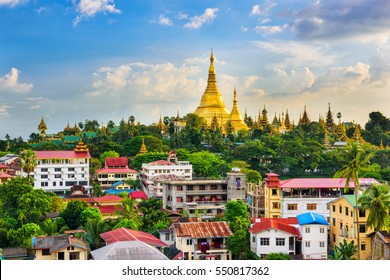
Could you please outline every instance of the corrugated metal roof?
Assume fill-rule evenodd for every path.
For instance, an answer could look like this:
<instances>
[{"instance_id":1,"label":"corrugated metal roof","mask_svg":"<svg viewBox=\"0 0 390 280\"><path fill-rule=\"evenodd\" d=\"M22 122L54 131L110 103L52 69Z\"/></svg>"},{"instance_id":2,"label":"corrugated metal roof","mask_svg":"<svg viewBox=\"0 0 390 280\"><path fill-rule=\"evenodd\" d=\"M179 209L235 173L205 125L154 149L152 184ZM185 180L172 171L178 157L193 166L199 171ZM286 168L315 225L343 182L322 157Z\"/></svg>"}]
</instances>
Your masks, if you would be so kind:
<instances>
[{"instance_id":1,"label":"corrugated metal roof","mask_svg":"<svg viewBox=\"0 0 390 280\"><path fill-rule=\"evenodd\" d=\"M38 160L43 159L61 159L80 158L91 158L90 154L89 152L77 153L74 151L37 151L35 152Z\"/></svg>"},{"instance_id":2,"label":"corrugated metal roof","mask_svg":"<svg viewBox=\"0 0 390 280\"><path fill-rule=\"evenodd\" d=\"M296 178L280 181L279 187L282 188L344 188L346 179L344 178ZM376 179L370 178L359 178L360 184L369 184L378 183ZM354 188L354 184L351 180L350 184L350 188Z\"/></svg>"},{"instance_id":3,"label":"corrugated metal roof","mask_svg":"<svg viewBox=\"0 0 390 280\"><path fill-rule=\"evenodd\" d=\"M227 222L190 222L188 223L174 223L174 227L177 237L188 237L197 238L218 237L227 237L233 234L228 225Z\"/></svg>"},{"instance_id":4,"label":"corrugated metal roof","mask_svg":"<svg viewBox=\"0 0 390 280\"><path fill-rule=\"evenodd\" d=\"M120 241L106 246L93 251L91 253L94 260L168 260L170 259L157 249L156 248L145 243L137 240L131 241Z\"/></svg>"},{"instance_id":5,"label":"corrugated metal roof","mask_svg":"<svg viewBox=\"0 0 390 280\"><path fill-rule=\"evenodd\" d=\"M106 158L105 161L105 165L108 166L126 167L128 166L128 158L126 157L119 157L117 158Z\"/></svg>"},{"instance_id":6,"label":"corrugated metal roof","mask_svg":"<svg viewBox=\"0 0 390 280\"><path fill-rule=\"evenodd\" d=\"M111 244L120 241L127 241L138 240L151 245L153 246L164 247L170 247L165 243L161 241L161 240L150 234L145 232L127 229L128 228L117 228L119 229L112 230L108 232L103 233L100 235L104 241L108 244Z\"/></svg>"},{"instance_id":7,"label":"corrugated metal roof","mask_svg":"<svg viewBox=\"0 0 390 280\"><path fill-rule=\"evenodd\" d=\"M258 223L255 223L249 230L253 233L258 233L264 231L268 229L274 229L286 232L296 236L300 236L299 230L295 227L282 221L284 220L277 218L269 218L267 219L262 219L262 221Z\"/></svg>"},{"instance_id":8,"label":"corrugated metal roof","mask_svg":"<svg viewBox=\"0 0 390 280\"><path fill-rule=\"evenodd\" d=\"M296 216L300 225L312 224L316 224L329 225L327 221L324 216L316 213L310 212L302 214Z\"/></svg>"}]
</instances>

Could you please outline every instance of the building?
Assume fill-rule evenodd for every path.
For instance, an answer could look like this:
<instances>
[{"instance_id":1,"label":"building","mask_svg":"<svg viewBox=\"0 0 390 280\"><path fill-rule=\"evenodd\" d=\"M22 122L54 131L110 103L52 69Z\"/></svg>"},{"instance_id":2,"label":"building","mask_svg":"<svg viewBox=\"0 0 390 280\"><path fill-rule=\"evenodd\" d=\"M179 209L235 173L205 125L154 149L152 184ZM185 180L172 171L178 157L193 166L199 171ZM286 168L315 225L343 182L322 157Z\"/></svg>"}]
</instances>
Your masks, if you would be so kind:
<instances>
[{"instance_id":1,"label":"building","mask_svg":"<svg viewBox=\"0 0 390 280\"><path fill-rule=\"evenodd\" d=\"M357 234L359 234L360 244L360 259L369 259L371 252L371 239L370 235L374 229L368 228L366 224L369 212L369 209L365 210L359 209L358 213L357 226L355 223L355 206L356 204L355 195L343 195L328 203L330 211L330 247L333 248L346 240L349 244L352 240L356 246L358 243L357 238Z\"/></svg>"},{"instance_id":2,"label":"building","mask_svg":"<svg viewBox=\"0 0 390 280\"><path fill-rule=\"evenodd\" d=\"M112 188L114 184L120 181L128 180L129 179L134 180L138 180L138 172L128 167L128 157L120 157L116 158L105 158L105 167L97 170L96 173L98 182L101 188L105 190Z\"/></svg>"},{"instance_id":3,"label":"building","mask_svg":"<svg viewBox=\"0 0 390 280\"><path fill-rule=\"evenodd\" d=\"M228 122L230 122L234 131L238 132L237 131L242 129L247 130L248 128L247 126L241 118L238 108L237 103L237 96L236 89L234 89L234 95L232 111L229 112L223 101L222 95L219 90L217 84L216 74L214 64L214 56L212 51L210 58L210 64L208 76L207 86L203 94L201 99L200 104L197 108L194 113L195 114L205 119L207 125L211 125L213 121L217 121L218 125L222 128L222 131L225 131L225 127Z\"/></svg>"},{"instance_id":4,"label":"building","mask_svg":"<svg viewBox=\"0 0 390 280\"><path fill-rule=\"evenodd\" d=\"M233 168L232 172L227 173L227 178L219 180L205 180L171 181L169 180L162 182L163 188L163 208L175 211L187 211L191 217L200 216L204 219L209 219L223 213L226 202L233 200L245 200L245 174L241 173L239 169Z\"/></svg>"},{"instance_id":5,"label":"building","mask_svg":"<svg viewBox=\"0 0 390 280\"><path fill-rule=\"evenodd\" d=\"M88 260L88 256L90 251L91 251L89 245L82 239L74 237L74 235L70 233L70 234L61 235L57 236L48 236L32 237L32 248L35 253L35 260Z\"/></svg>"},{"instance_id":6,"label":"building","mask_svg":"<svg viewBox=\"0 0 390 280\"><path fill-rule=\"evenodd\" d=\"M372 240L371 245L371 259L376 260L390 260L390 233L389 233L385 231L376 231L378 232L373 232L371 235Z\"/></svg>"},{"instance_id":7,"label":"building","mask_svg":"<svg viewBox=\"0 0 390 280\"><path fill-rule=\"evenodd\" d=\"M154 247L143 242L136 240L130 241L119 241L105 246L95 250L91 252L93 260L170 260L163 253Z\"/></svg>"},{"instance_id":8,"label":"building","mask_svg":"<svg viewBox=\"0 0 390 280\"><path fill-rule=\"evenodd\" d=\"M252 251L261 258L264 258L267 254L274 253L282 253L292 255L299 253L299 247L297 243L300 233L298 227L298 222L297 218L257 218L249 230L250 232L250 246Z\"/></svg>"},{"instance_id":9,"label":"building","mask_svg":"<svg viewBox=\"0 0 390 280\"><path fill-rule=\"evenodd\" d=\"M299 224L299 230L301 235L302 243L302 247L301 252L303 256L303 259L327 259L328 251L328 228L329 224L323 216L312 212L308 212L303 214L297 215L297 219Z\"/></svg>"},{"instance_id":10,"label":"building","mask_svg":"<svg viewBox=\"0 0 390 280\"><path fill-rule=\"evenodd\" d=\"M246 199L250 216L251 217L264 217L265 215L265 197L264 193L265 189L259 182L259 184L247 183L246 190Z\"/></svg>"},{"instance_id":11,"label":"building","mask_svg":"<svg viewBox=\"0 0 390 280\"><path fill-rule=\"evenodd\" d=\"M178 161L177 156L174 150L171 150L168 154L167 160L160 160L148 163L143 163L141 169L140 173L145 191L148 197L162 198L163 192L162 186L161 182L167 180L192 180L192 176L193 168L189 161Z\"/></svg>"},{"instance_id":12,"label":"building","mask_svg":"<svg viewBox=\"0 0 390 280\"><path fill-rule=\"evenodd\" d=\"M227 238L233 234L231 231L227 222L189 222L185 223L175 223L171 225L174 232L175 245L178 250L182 252L182 259L187 260L231 260L231 252L226 247Z\"/></svg>"},{"instance_id":13,"label":"building","mask_svg":"<svg viewBox=\"0 0 390 280\"><path fill-rule=\"evenodd\" d=\"M343 193L345 185L345 178L297 178L285 180L279 180L278 174L272 173L267 173L265 180L265 217L295 217L308 211L322 215L329 220L330 214L327 204L328 203L336 198L340 197ZM360 178L361 190L375 183L380 184L374 178ZM350 184L350 189L354 188L353 181Z\"/></svg>"},{"instance_id":14,"label":"building","mask_svg":"<svg viewBox=\"0 0 390 280\"><path fill-rule=\"evenodd\" d=\"M80 185L90 189L89 172L89 161L91 157L88 149L81 139L77 146L72 151L36 151L37 165L31 175L34 179L34 188L41 188L47 191L54 192L58 194L65 194L65 192L70 191L71 187L75 185Z\"/></svg>"}]
</instances>

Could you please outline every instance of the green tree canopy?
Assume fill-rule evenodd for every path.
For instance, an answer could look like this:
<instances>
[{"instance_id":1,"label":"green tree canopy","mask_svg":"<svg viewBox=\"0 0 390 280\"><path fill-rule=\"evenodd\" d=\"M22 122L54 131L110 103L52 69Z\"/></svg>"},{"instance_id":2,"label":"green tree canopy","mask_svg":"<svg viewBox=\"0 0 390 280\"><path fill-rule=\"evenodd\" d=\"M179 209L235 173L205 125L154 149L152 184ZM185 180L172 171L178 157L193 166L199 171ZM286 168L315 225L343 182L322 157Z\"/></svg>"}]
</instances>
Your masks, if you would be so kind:
<instances>
[{"instance_id":1,"label":"green tree canopy","mask_svg":"<svg viewBox=\"0 0 390 280\"><path fill-rule=\"evenodd\" d=\"M60 218L61 216L64 220L67 226L71 229L76 229L80 227L82 223L81 222L81 214L85 209L89 207L89 205L85 202L81 200L73 200L69 201L66 207L63 212L60 213Z\"/></svg>"},{"instance_id":2,"label":"green tree canopy","mask_svg":"<svg viewBox=\"0 0 390 280\"><path fill-rule=\"evenodd\" d=\"M196 175L202 177L220 177L226 175L221 173L223 167L226 171L225 161L219 156L210 152L206 151L201 151L189 155L188 158L193 167L193 170Z\"/></svg>"}]
</instances>

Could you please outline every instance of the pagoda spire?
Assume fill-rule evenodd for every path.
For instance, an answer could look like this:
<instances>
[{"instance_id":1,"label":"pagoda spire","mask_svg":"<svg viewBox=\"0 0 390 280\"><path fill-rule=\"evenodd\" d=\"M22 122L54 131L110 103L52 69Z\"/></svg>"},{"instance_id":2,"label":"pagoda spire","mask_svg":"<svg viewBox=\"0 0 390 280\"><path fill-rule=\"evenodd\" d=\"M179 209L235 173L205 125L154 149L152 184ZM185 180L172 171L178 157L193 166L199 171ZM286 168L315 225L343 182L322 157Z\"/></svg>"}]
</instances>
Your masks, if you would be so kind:
<instances>
[{"instance_id":1,"label":"pagoda spire","mask_svg":"<svg viewBox=\"0 0 390 280\"><path fill-rule=\"evenodd\" d=\"M44 120L43 115L41 119L41 120L38 126L39 135L41 136L45 136L46 134L47 126Z\"/></svg>"},{"instance_id":2,"label":"pagoda spire","mask_svg":"<svg viewBox=\"0 0 390 280\"><path fill-rule=\"evenodd\" d=\"M89 150L82 140L82 137L80 137L80 139L78 143L74 149L75 152L78 153L85 153L89 151Z\"/></svg>"},{"instance_id":3,"label":"pagoda spire","mask_svg":"<svg viewBox=\"0 0 390 280\"><path fill-rule=\"evenodd\" d=\"M328 104L328 110L326 118L326 128L329 132L333 132L334 130L335 125L332 114L330 106L330 101Z\"/></svg>"},{"instance_id":4,"label":"pagoda spire","mask_svg":"<svg viewBox=\"0 0 390 280\"><path fill-rule=\"evenodd\" d=\"M269 124L267 115L267 111L265 106L264 104L264 109L262 111L262 117L261 122L263 127L264 127Z\"/></svg>"},{"instance_id":5,"label":"pagoda spire","mask_svg":"<svg viewBox=\"0 0 390 280\"><path fill-rule=\"evenodd\" d=\"M310 124L310 120L309 118L306 110L306 106L304 106L304 111L303 115L299 124L305 125L309 125Z\"/></svg>"},{"instance_id":6,"label":"pagoda spire","mask_svg":"<svg viewBox=\"0 0 390 280\"><path fill-rule=\"evenodd\" d=\"M237 99L237 95L236 88L234 88L233 106L232 110L230 114L230 121L233 126L233 127L236 132L242 129L243 129L247 130L248 128L244 121L242 119L238 109L237 103L238 103Z\"/></svg>"},{"instance_id":7,"label":"pagoda spire","mask_svg":"<svg viewBox=\"0 0 390 280\"><path fill-rule=\"evenodd\" d=\"M289 116L288 109L286 109L285 123L285 127L287 131L290 131L291 129L291 125Z\"/></svg>"},{"instance_id":8,"label":"pagoda spire","mask_svg":"<svg viewBox=\"0 0 390 280\"><path fill-rule=\"evenodd\" d=\"M142 136L142 143L139 151L138 154L143 154L147 153L147 149L145 143L144 144L144 139Z\"/></svg>"},{"instance_id":9,"label":"pagoda spire","mask_svg":"<svg viewBox=\"0 0 390 280\"><path fill-rule=\"evenodd\" d=\"M218 88L217 84L215 68L214 63L214 57L213 52L211 52L210 59L210 64L208 76L207 86L203 95L202 96L200 104L197 108L193 114L203 117L206 121L209 126L215 114L222 117L223 123L224 123L230 119L230 114L223 101L222 96Z\"/></svg>"}]
</instances>

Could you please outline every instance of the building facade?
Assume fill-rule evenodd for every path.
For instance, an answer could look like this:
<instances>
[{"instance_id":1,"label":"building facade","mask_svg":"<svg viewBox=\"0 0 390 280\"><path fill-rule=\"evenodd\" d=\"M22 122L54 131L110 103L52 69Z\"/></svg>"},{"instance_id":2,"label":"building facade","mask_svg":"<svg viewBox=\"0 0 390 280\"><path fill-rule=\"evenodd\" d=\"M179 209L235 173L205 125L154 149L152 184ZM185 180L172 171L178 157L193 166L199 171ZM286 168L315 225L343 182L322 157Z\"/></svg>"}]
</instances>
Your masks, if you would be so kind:
<instances>
[{"instance_id":1,"label":"building facade","mask_svg":"<svg viewBox=\"0 0 390 280\"><path fill-rule=\"evenodd\" d=\"M84 143L81 140L78 145L71 151L36 151L37 164L34 170L30 175L34 178L34 188L39 188L59 194L63 194L71 189L72 186L76 185L80 185L84 186L88 189L90 189L89 173L89 161L91 157L88 149Z\"/></svg>"},{"instance_id":2,"label":"building facade","mask_svg":"<svg viewBox=\"0 0 390 280\"><path fill-rule=\"evenodd\" d=\"M138 180L138 172L128 167L128 157L120 157L118 158L106 158L105 163L105 167L100 169L96 171L98 183L103 190L106 190L112 188L114 184L120 181L128 180L129 179L134 180Z\"/></svg>"}]
</instances>

